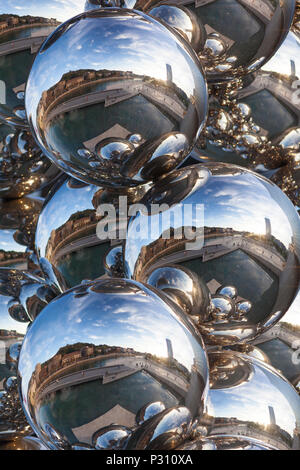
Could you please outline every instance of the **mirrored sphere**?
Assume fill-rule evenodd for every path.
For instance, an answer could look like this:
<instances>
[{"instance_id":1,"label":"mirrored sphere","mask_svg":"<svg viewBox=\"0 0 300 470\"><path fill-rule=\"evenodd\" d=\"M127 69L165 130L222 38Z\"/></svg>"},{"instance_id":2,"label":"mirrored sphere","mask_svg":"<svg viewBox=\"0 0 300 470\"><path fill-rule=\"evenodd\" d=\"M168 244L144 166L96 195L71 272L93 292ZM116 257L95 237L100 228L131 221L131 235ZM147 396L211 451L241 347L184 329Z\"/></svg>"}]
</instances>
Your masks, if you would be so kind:
<instances>
[{"instance_id":1,"label":"mirrored sphere","mask_svg":"<svg viewBox=\"0 0 300 470\"><path fill-rule=\"evenodd\" d=\"M186 42L154 19L139 12L112 8L91 11L76 17L59 27L47 40L37 55L29 76L26 91L26 112L34 135L46 155L67 173L89 183L110 187L133 187L153 179L177 167L190 152L199 136L206 117L207 105L207 89L200 63ZM141 140L133 145L132 134L140 134Z\"/></svg>"},{"instance_id":2,"label":"mirrored sphere","mask_svg":"<svg viewBox=\"0 0 300 470\"><path fill-rule=\"evenodd\" d=\"M29 254L27 250L33 248L34 234L37 220L42 207L42 202L38 199L29 196L14 200L0 200L0 267L6 267L23 269L27 269L28 265L28 260Z\"/></svg>"},{"instance_id":3,"label":"mirrored sphere","mask_svg":"<svg viewBox=\"0 0 300 470\"><path fill-rule=\"evenodd\" d=\"M216 0L193 2L189 0L182 1L176 0L150 1L143 0L136 3L136 8L140 8L146 12L161 19L180 33L193 47L203 62L207 76L209 81L221 82L237 76L242 76L248 74L261 67L277 50L291 26L295 7L295 0L275 1L271 3L265 0L259 4L249 0L238 1ZM203 35L205 43L203 48Z\"/></svg>"},{"instance_id":4,"label":"mirrored sphere","mask_svg":"<svg viewBox=\"0 0 300 470\"><path fill-rule=\"evenodd\" d=\"M187 268L179 265L170 265L155 269L155 270L150 273L145 282L162 291L173 301L181 307L188 315L200 317L205 320L208 318L209 312L211 305L211 298L209 290L204 282L199 277L199 276Z\"/></svg>"},{"instance_id":5,"label":"mirrored sphere","mask_svg":"<svg viewBox=\"0 0 300 470\"><path fill-rule=\"evenodd\" d=\"M208 428L208 439L212 436L250 438L260 441L262 446L270 446L279 450L295 450L300 448L300 397L290 383L272 367L258 360L239 353L229 352L209 352L210 374L210 388L207 409L203 419Z\"/></svg>"},{"instance_id":6,"label":"mirrored sphere","mask_svg":"<svg viewBox=\"0 0 300 470\"><path fill-rule=\"evenodd\" d=\"M125 448L128 440L132 433L130 429L129 429L124 426L111 425L104 428L97 432L93 436L92 441L97 451L98 450L121 450Z\"/></svg>"},{"instance_id":7,"label":"mirrored sphere","mask_svg":"<svg viewBox=\"0 0 300 470\"><path fill-rule=\"evenodd\" d=\"M123 231L126 237L127 215L119 217L118 226L106 224L106 213L96 211L101 204L111 204L119 213L119 196L126 196L129 204L137 203L147 190L148 186L130 189L121 194L92 185L88 185L72 178L63 176L49 194L38 220L35 238L35 250L43 270L46 269L44 259L50 263L50 267L56 271L56 280L60 288L64 290L69 287L74 287L86 279L95 279L105 275L105 273L121 276L123 260L118 253L118 249L115 245L119 238L125 237L119 232Z\"/></svg>"},{"instance_id":8,"label":"mirrored sphere","mask_svg":"<svg viewBox=\"0 0 300 470\"><path fill-rule=\"evenodd\" d=\"M160 413L166 409L166 408L163 402L161 402L157 401L157 402L150 403L141 408L138 412L136 416L136 421L138 425L140 425L154 416Z\"/></svg>"},{"instance_id":9,"label":"mirrored sphere","mask_svg":"<svg viewBox=\"0 0 300 470\"><path fill-rule=\"evenodd\" d=\"M297 135L294 130L300 127L300 110L299 87L297 90L297 81L300 77L300 66L299 51L300 41L298 36L294 32L290 31L279 49L272 59L257 72L251 76L239 93L237 97L240 105L247 106L250 108L251 116L254 121L260 128L258 135L262 137L266 137L270 140L272 144L281 145L287 149L298 150L300 143L299 136L295 139ZM265 166L268 167L268 162L265 162ZM276 119L271 118L276 115Z\"/></svg>"},{"instance_id":10,"label":"mirrored sphere","mask_svg":"<svg viewBox=\"0 0 300 470\"><path fill-rule=\"evenodd\" d=\"M173 172L157 181L141 201L143 205L129 223L124 255L127 276L141 282L146 282L151 271L175 263L196 273L206 284L212 295L222 303L236 304L242 315L228 315L220 321L213 317L206 322L199 320L198 325L207 342L214 344L233 344L240 341L251 340L276 324L289 308L298 292L299 282L299 248L300 222L297 212L290 201L278 187L263 177L237 166L221 164L192 165ZM234 302L229 298L215 293L222 286L235 286L238 295ZM242 305L249 307L241 311Z\"/></svg>"},{"instance_id":11,"label":"mirrored sphere","mask_svg":"<svg viewBox=\"0 0 300 470\"><path fill-rule=\"evenodd\" d=\"M233 286L222 286L217 289L216 293L222 295L220 296L225 296L230 298L231 299L236 299L237 295L237 289Z\"/></svg>"},{"instance_id":12,"label":"mirrored sphere","mask_svg":"<svg viewBox=\"0 0 300 470\"><path fill-rule=\"evenodd\" d=\"M115 277L124 278L125 276L124 262L123 255L123 249L121 245L117 245L109 250L104 260L104 267L106 274L107 274L111 277Z\"/></svg>"},{"instance_id":13,"label":"mirrored sphere","mask_svg":"<svg viewBox=\"0 0 300 470\"><path fill-rule=\"evenodd\" d=\"M50 448L66 448L77 443L103 446L112 441L118 445L125 435L123 426L132 433L125 448L166 448L172 448L188 436L192 421L201 413L206 400L208 375L206 355L201 337L181 310L157 290L131 280L105 279L75 287L54 300L44 309L32 324L24 340L20 355L18 369L23 407L35 431ZM166 409L146 421L137 429L136 415L146 404L161 401ZM112 422L117 428L107 430ZM43 343L37 339L43 334Z\"/></svg>"}]
</instances>

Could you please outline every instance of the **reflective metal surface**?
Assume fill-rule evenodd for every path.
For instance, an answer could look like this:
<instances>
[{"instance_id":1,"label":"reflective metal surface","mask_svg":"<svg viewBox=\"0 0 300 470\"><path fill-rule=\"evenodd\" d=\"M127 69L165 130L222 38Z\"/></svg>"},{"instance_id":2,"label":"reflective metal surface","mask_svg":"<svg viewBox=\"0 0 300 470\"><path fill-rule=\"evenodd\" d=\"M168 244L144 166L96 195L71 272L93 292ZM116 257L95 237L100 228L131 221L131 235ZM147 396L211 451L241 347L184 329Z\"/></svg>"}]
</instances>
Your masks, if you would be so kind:
<instances>
[{"instance_id":1,"label":"reflective metal surface","mask_svg":"<svg viewBox=\"0 0 300 470\"><path fill-rule=\"evenodd\" d=\"M0 143L0 197L7 198L18 198L42 188L54 179L59 173L59 169L46 158L34 141L30 132L22 130L10 130Z\"/></svg>"},{"instance_id":2,"label":"reflective metal surface","mask_svg":"<svg viewBox=\"0 0 300 470\"><path fill-rule=\"evenodd\" d=\"M23 407L35 431L50 448L67 448L78 443L98 446L121 445L122 437L130 436L125 448L174 448L188 435L193 419L201 415L207 394L208 376L207 361L202 340L187 317L159 291L130 280L108 279L84 284L68 291L50 303L40 314L29 329L22 346L18 369ZM162 402L166 408L138 426L139 410L146 405L158 401ZM112 422L117 428L108 430ZM42 334L43 342L38 341Z\"/></svg>"},{"instance_id":3,"label":"reflective metal surface","mask_svg":"<svg viewBox=\"0 0 300 470\"><path fill-rule=\"evenodd\" d=\"M207 105L207 89L200 63L186 42L152 18L139 12L119 9L105 9L88 12L71 20L58 28L45 43L36 58L30 73L26 90L26 112L34 135L45 154L63 170L81 180L89 183L111 187L132 187L151 180L175 168L189 153L199 136L206 117ZM141 135L141 140L132 142L132 134Z\"/></svg>"},{"instance_id":4,"label":"reflective metal surface","mask_svg":"<svg viewBox=\"0 0 300 470\"><path fill-rule=\"evenodd\" d=\"M114 276L123 274L122 260L118 254L118 244L119 233L122 229L126 236L127 215L120 215L118 226L107 231L107 238L101 239L97 236L97 229L106 218L104 213L100 214L97 210L100 204L113 204L117 211L119 204L119 196L127 196L128 205L138 202L149 188L148 186L130 189L123 193L119 193L83 183L75 179L62 177L49 194L40 215L37 226L35 240L35 248L41 264L45 264L41 261L44 257L56 271L58 275L57 282L62 290L66 290L66 287L74 287L86 279L95 279L107 273Z\"/></svg>"},{"instance_id":5,"label":"reflective metal surface","mask_svg":"<svg viewBox=\"0 0 300 470\"><path fill-rule=\"evenodd\" d=\"M7 267L23 269L27 269L28 265L29 250L33 248L34 234L38 217L42 207L42 200L30 196L10 201L0 200L0 268Z\"/></svg>"},{"instance_id":6,"label":"reflective metal surface","mask_svg":"<svg viewBox=\"0 0 300 470\"><path fill-rule=\"evenodd\" d=\"M203 419L209 431L208 437L218 435L243 439L251 438L261 442L261 446L270 446L279 450L300 450L300 397L290 383L273 368L258 360L236 352L214 352L209 354L210 372L211 385L206 413Z\"/></svg>"},{"instance_id":7,"label":"reflective metal surface","mask_svg":"<svg viewBox=\"0 0 300 470\"><path fill-rule=\"evenodd\" d=\"M47 450L47 449L44 445L41 440L40 440L35 437L29 436L25 436L27 437L18 438L12 441L3 443L0 444L0 451L6 451L4 450L13 451L23 451L28 450L32 451L36 450L39 451L43 450Z\"/></svg>"},{"instance_id":8,"label":"reflective metal surface","mask_svg":"<svg viewBox=\"0 0 300 470\"><path fill-rule=\"evenodd\" d=\"M195 2L188 0L181 1L177 0L150 1L142 0L135 6L152 15L161 19L180 33L192 46L204 64L208 80L219 81L227 80L233 77L245 75L259 68L275 53L288 31L292 23L295 4L295 0L276 0L272 2L265 0L258 2L247 0L202 0ZM203 48L203 38L205 43Z\"/></svg>"},{"instance_id":9,"label":"reflective metal surface","mask_svg":"<svg viewBox=\"0 0 300 470\"><path fill-rule=\"evenodd\" d=\"M229 451L236 451L240 450L247 451L272 450L277 450L277 449L263 442L256 439L249 438L245 438L244 436L229 437L225 435L223 436L210 436L209 439L196 439L191 442L188 441L181 446L178 447L177 450L184 450L188 451L192 450L211 451L215 450L222 451L228 450Z\"/></svg>"},{"instance_id":10,"label":"reflective metal surface","mask_svg":"<svg viewBox=\"0 0 300 470\"><path fill-rule=\"evenodd\" d=\"M211 298L209 290L205 283L199 278L199 276L190 270L179 265L170 265L155 269L149 275L145 281L148 284L162 291L173 301L177 304L189 315L199 317L200 315L203 320L207 320L210 308Z\"/></svg>"},{"instance_id":11,"label":"reflective metal surface","mask_svg":"<svg viewBox=\"0 0 300 470\"><path fill-rule=\"evenodd\" d=\"M299 288L299 247L300 224L297 212L287 197L270 181L250 171L231 165L215 164L191 166L171 173L157 182L141 201L145 205L129 223L124 257L128 277L144 282L153 270L175 263L194 271L207 285L213 296L220 286L234 286L239 296L234 300L235 310L221 319L212 317L208 322L199 321L199 327L209 344L231 344L252 339L270 328L280 320L293 302ZM222 297L230 303L229 297ZM240 302L246 302L242 308Z\"/></svg>"}]
</instances>

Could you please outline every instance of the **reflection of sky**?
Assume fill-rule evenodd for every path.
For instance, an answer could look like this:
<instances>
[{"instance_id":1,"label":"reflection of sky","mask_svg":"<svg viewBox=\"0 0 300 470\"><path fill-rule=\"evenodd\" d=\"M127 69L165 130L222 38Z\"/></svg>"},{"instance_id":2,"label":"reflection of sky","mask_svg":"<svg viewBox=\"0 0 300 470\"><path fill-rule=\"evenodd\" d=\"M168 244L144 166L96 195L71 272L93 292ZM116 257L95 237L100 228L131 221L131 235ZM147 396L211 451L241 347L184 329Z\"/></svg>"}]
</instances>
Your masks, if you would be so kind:
<instances>
[{"instance_id":1,"label":"reflection of sky","mask_svg":"<svg viewBox=\"0 0 300 470\"><path fill-rule=\"evenodd\" d=\"M14 0L1 0L0 10L0 14L10 14L8 13L24 16L22 15L40 16L48 18L54 18L60 21L64 21L84 11L85 0Z\"/></svg>"},{"instance_id":2,"label":"reflection of sky","mask_svg":"<svg viewBox=\"0 0 300 470\"><path fill-rule=\"evenodd\" d=\"M92 185L85 186L80 188L69 188L66 182L55 192L55 194L44 208L39 218L39 220L36 235L36 245L40 252L40 256L45 256L45 250L52 231L58 228L67 222L71 215L79 211L83 211L89 209L94 209L92 203L92 199L95 192L100 189Z\"/></svg>"},{"instance_id":3,"label":"reflection of sky","mask_svg":"<svg viewBox=\"0 0 300 470\"><path fill-rule=\"evenodd\" d=\"M280 74L289 75L291 74L291 60L294 60L296 67L296 75L300 77L300 59L299 61L300 53L300 41L294 33L290 32L287 37L277 52L267 64L262 67L262 71L271 71L276 72Z\"/></svg>"},{"instance_id":4,"label":"reflection of sky","mask_svg":"<svg viewBox=\"0 0 300 470\"><path fill-rule=\"evenodd\" d=\"M269 406L273 407L275 415L276 424L288 432L293 436L293 432L295 428L295 410L297 414L298 427L300 423L300 417L299 404L300 400L295 391L290 385L266 369L256 364L254 376L247 382L235 388L231 388L219 390L210 390L210 406L214 416L220 417L237 417L240 421L256 422L265 425L271 424Z\"/></svg>"},{"instance_id":5,"label":"reflection of sky","mask_svg":"<svg viewBox=\"0 0 300 470\"><path fill-rule=\"evenodd\" d=\"M0 250L9 251L21 252L25 252L26 248L26 247L19 244L14 240L13 236L16 231L15 229L9 229L5 230L1 230L0 233Z\"/></svg>"},{"instance_id":6,"label":"reflection of sky","mask_svg":"<svg viewBox=\"0 0 300 470\"><path fill-rule=\"evenodd\" d=\"M105 344L113 346L129 347L138 352L150 353L164 358L168 357L166 339L169 338L172 342L174 358L190 370L195 356L202 365L206 358L195 338L187 331L171 312L173 312L157 297L135 288L129 291L126 286L115 294L97 293L93 292L88 295L77 296L72 292L61 296L48 305L36 319L25 340L22 355L20 368L25 389L37 363L42 363L54 356L62 346L79 342L98 345Z\"/></svg>"},{"instance_id":7,"label":"reflection of sky","mask_svg":"<svg viewBox=\"0 0 300 470\"><path fill-rule=\"evenodd\" d=\"M34 73L29 77L28 86L31 92L26 94L26 106L29 113L37 107L42 91L47 90L60 81L61 77L67 72L82 69L131 71L137 75L147 75L159 80L167 80L167 64L171 64L173 82L189 96L194 95L194 90L205 86L204 81L197 66L176 38L163 26L155 21L151 21L136 15L132 16L116 15L109 17L91 18L82 19L63 33L49 48L38 55L35 62ZM34 124L36 123L35 116L31 115Z\"/></svg>"},{"instance_id":8,"label":"reflection of sky","mask_svg":"<svg viewBox=\"0 0 300 470\"><path fill-rule=\"evenodd\" d=\"M299 292L291 306L287 313L286 313L282 319L283 322L289 323L295 326L296 326L300 327L300 292Z\"/></svg>"}]
</instances>

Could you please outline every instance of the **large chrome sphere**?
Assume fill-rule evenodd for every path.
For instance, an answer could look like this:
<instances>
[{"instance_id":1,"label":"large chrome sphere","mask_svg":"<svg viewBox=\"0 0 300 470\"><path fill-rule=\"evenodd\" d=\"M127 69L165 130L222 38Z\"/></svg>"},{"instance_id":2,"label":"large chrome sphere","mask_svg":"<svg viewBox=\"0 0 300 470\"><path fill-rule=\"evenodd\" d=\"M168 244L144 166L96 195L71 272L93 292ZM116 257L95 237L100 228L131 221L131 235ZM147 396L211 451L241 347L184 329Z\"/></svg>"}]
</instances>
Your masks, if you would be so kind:
<instances>
[{"instance_id":1,"label":"large chrome sphere","mask_svg":"<svg viewBox=\"0 0 300 470\"><path fill-rule=\"evenodd\" d=\"M299 287L300 222L297 212L290 201L281 190L268 180L250 171L237 166L221 164L207 164L187 167L173 172L157 181L141 201L144 205L129 222L124 258L128 277L145 282L153 270L175 263L194 271L207 285L214 298L210 321L202 321L203 312L199 310L199 326L210 344L229 344L252 339L275 324L286 312L294 299ZM225 292L229 289L236 294L234 299L216 292Z\"/></svg>"},{"instance_id":2,"label":"large chrome sphere","mask_svg":"<svg viewBox=\"0 0 300 470\"><path fill-rule=\"evenodd\" d=\"M266 63L279 47L291 26L295 9L295 0L277 0L270 2L256 3L250 0L239 1L235 0L203 0L195 2L191 0L157 0L119 1L87 0L86 9L92 5L96 8L100 6L122 6L139 9L150 15L156 17L182 35L184 39L188 41L202 60L206 70L208 80L220 82L253 72Z\"/></svg>"},{"instance_id":3,"label":"large chrome sphere","mask_svg":"<svg viewBox=\"0 0 300 470\"><path fill-rule=\"evenodd\" d=\"M221 436L245 438L254 438L263 445L270 446L279 450L300 450L300 397L290 383L272 367L258 360L236 352L210 352L209 356L211 385L206 413L203 418L208 430L208 436Z\"/></svg>"},{"instance_id":4,"label":"large chrome sphere","mask_svg":"<svg viewBox=\"0 0 300 470\"><path fill-rule=\"evenodd\" d=\"M10 129L0 144L0 197L7 198L19 198L25 195L45 187L48 184L52 182L59 173L59 169L47 158L43 155L40 148L36 145L30 132L18 129L14 130Z\"/></svg>"},{"instance_id":5,"label":"large chrome sphere","mask_svg":"<svg viewBox=\"0 0 300 470\"><path fill-rule=\"evenodd\" d=\"M88 279L92 280L104 275L114 263L112 259L111 246L115 244L118 238L122 238L120 232L122 224L124 224L123 230L126 236L127 216L119 219L119 226L107 231L105 237L100 235L98 229L107 215L96 211L101 204L111 204L118 211L120 194L113 191L105 190L94 185L88 185L72 178L63 176L49 195L44 205L38 220L35 238L35 248L39 259L45 258L60 275L59 286L64 290L68 287L73 287ZM125 195L128 199L128 204L137 203L149 187L143 186L137 189L133 188L126 191ZM119 272L123 271L119 260L115 267Z\"/></svg>"},{"instance_id":6,"label":"large chrome sphere","mask_svg":"<svg viewBox=\"0 0 300 470\"><path fill-rule=\"evenodd\" d=\"M29 76L26 91L26 109L31 128L39 144L47 156L69 174L89 183L111 187L137 186L173 169L185 158L196 142L206 118L207 104L207 89L200 63L190 47L178 36L154 19L139 12L119 9L99 9L78 16L61 25L47 40L37 55ZM139 139L131 140L133 135L139 134Z\"/></svg>"},{"instance_id":7,"label":"large chrome sphere","mask_svg":"<svg viewBox=\"0 0 300 470\"><path fill-rule=\"evenodd\" d=\"M33 248L35 230L38 217L42 207L42 201L29 196L14 200L0 200L0 267L7 267L23 269L27 269L28 263L28 249Z\"/></svg>"},{"instance_id":8,"label":"large chrome sphere","mask_svg":"<svg viewBox=\"0 0 300 470\"><path fill-rule=\"evenodd\" d=\"M141 449L171 448L180 444L190 433L194 418L201 415L207 392L208 370L202 339L182 311L157 290L129 280L107 279L83 284L68 291L50 303L40 314L29 329L22 346L18 368L21 395L25 412L36 432L50 448L67 448L72 445L93 445L97 447ZM149 412L141 411L147 405ZM162 402L164 406L157 406L157 402Z\"/></svg>"}]
</instances>

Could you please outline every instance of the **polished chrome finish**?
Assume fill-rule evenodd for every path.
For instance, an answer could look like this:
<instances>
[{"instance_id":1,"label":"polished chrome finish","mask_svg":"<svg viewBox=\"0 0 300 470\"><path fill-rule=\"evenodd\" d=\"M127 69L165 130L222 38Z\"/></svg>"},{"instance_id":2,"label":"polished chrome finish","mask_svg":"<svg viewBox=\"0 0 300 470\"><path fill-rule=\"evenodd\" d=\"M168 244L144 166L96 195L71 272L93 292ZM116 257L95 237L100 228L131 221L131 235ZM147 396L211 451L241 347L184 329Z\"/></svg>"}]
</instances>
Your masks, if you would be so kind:
<instances>
[{"instance_id":1,"label":"polished chrome finish","mask_svg":"<svg viewBox=\"0 0 300 470\"><path fill-rule=\"evenodd\" d=\"M209 290L204 282L192 271L179 265L169 265L155 269L150 273L145 282L162 291L173 301L177 304L189 315L199 317L206 321L209 316L211 305L211 298Z\"/></svg>"},{"instance_id":2,"label":"polished chrome finish","mask_svg":"<svg viewBox=\"0 0 300 470\"><path fill-rule=\"evenodd\" d=\"M34 234L38 217L42 207L42 202L38 199L31 197L24 197L20 199L5 201L0 199L0 268L7 267L23 269L27 269L28 265L28 259L29 255L28 250L33 248Z\"/></svg>"},{"instance_id":3,"label":"polished chrome finish","mask_svg":"<svg viewBox=\"0 0 300 470\"><path fill-rule=\"evenodd\" d=\"M103 276L106 272L114 276L123 277L122 257L118 248L118 229L113 233L107 232L107 239L101 239L97 237L97 227L104 217L97 214L97 209L100 204L111 204L117 208L119 204L119 196L127 196L128 205L138 202L149 188L148 184L137 188L128 189L124 192L119 193L115 191L106 190L93 185L88 185L72 178L63 176L49 195L42 209L37 226L35 240L35 249L45 278L52 278L52 284L60 287L62 291L79 284L85 279L94 279ZM127 216L119 218L120 230L122 225L126 236Z\"/></svg>"},{"instance_id":4,"label":"polished chrome finish","mask_svg":"<svg viewBox=\"0 0 300 470\"><path fill-rule=\"evenodd\" d=\"M36 451L47 450L47 449L41 441L35 437L31 436L27 436L23 437L17 438L11 441L5 442L1 442L0 447L0 451L26 451L24 450Z\"/></svg>"},{"instance_id":5,"label":"polished chrome finish","mask_svg":"<svg viewBox=\"0 0 300 470\"><path fill-rule=\"evenodd\" d=\"M182 446L180 446L175 450L182 450L189 451L193 450L210 451L218 450L219 451L237 451L244 450L242 451L278 450L264 442L249 437L239 436L234 436L230 437L226 435L223 436L211 436L207 439L203 438L185 442Z\"/></svg>"},{"instance_id":6,"label":"polished chrome finish","mask_svg":"<svg viewBox=\"0 0 300 470\"><path fill-rule=\"evenodd\" d=\"M110 425L102 429L94 434L92 438L92 441L96 450L121 450L125 448L130 437L132 433L131 430L123 426L114 425Z\"/></svg>"},{"instance_id":7,"label":"polished chrome finish","mask_svg":"<svg viewBox=\"0 0 300 470\"><path fill-rule=\"evenodd\" d=\"M60 26L47 40L36 57L27 83L25 100L28 119L33 133L45 154L64 171L85 182L108 187L133 187L152 180L178 166L193 148L205 122L207 109L207 88L199 60L185 41L154 19L140 12L112 8L91 11L76 17ZM136 137L132 143L132 134L140 134L140 141Z\"/></svg>"},{"instance_id":8,"label":"polished chrome finish","mask_svg":"<svg viewBox=\"0 0 300 470\"><path fill-rule=\"evenodd\" d=\"M150 273L155 269L176 263L197 273L207 285L213 296L220 286L235 286L239 295L235 300L238 310L225 321L211 319L207 322L199 321L199 327L208 343L225 345L253 339L276 324L284 315L292 303L298 291L299 279L300 220L296 210L281 190L268 180L250 171L233 165L217 164L193 165L173 172L157 181L141 202L145 205L145 209L140 211L130 220L124 254L127 276L141 282L147 282ZM191 241L189 227L197 228L197 240ZM177 227L177 232L170 230L171 211ZM204 209L204 217L196 215L197 206ZM153 205L154 203L162 208L160 214ZM170 210L165 210L163 204L169 204ZM151 232L153 226L161 228ZM195 215L191 216L191 206Z\"/></svg>"},{"instance_id":9,"label":"polished chrome finish","mask_svg":"<svg viewBox=\"0 0 300 470\"><path fill-rule=\"evenodd\" d=\"M104 266L105 272L111 277L125 278L125 272L123 254L123 249L121 245L117 245L117 246L111 248L107 254L104 260Z\"/></svg>"},{"instance_id":10,"label":"polished chrome finish","mask_svg":"<svg viewBox=\"0 0 300 470\"><path fill-rule=\"evenodd\" d=\"M57 167L50 162L42 153L40 149L36 144L30 132L16 129L18 130L10 130L0 143L0 198L19 198L42 188L55 179L60 172Z\"/></svg>"},{"instance_id":11,"label":"polished chrome finish","mask_svg":"<svg viewBox=\"0 0 300 470\"><path fill-rule=\"evenodd\" d=\"M276 0L272 3L265 0L259 3L255 3L250 0L236 1L216 0L193 2L189 0L155 0L149 1L143 0L137 2L135 7L160 19L180 33L192 46L202 61L209 81L219 82L248 74L256 70L266 63L279 47L291 27L295 6L295 0ZM203 48L203 36L205 41Z\"/></svg>"},{"instance_id":12,"label":"polished chrome finish","mask_svg":"<svg viewBox=\"0 0 300 470\"><path fill-rule=\"evenodd\" d=\"M209 352L210 374L211 385L206 413L203 418L209 431L208 436L235 437L241 439L255 439L261 442L262 446L270 446L279 450L300 450L300 398L290 383L272 367L258 360L236 352Z\"/></svg>"},{"instance_id":13,"label":"polished chrome finish","mask_svg":"<svg viewBox=\"0 0 300 470\"><path fill-rule=\"evenodd\" d=\"M239 343L239 344L229 346L228 348L229 350L234 351L241 353L250 357L261 361L264 362L269 365L272 365L270 360L266 353L264 352L259 348L250 344L243 343Z\"/></svg>"},{"instance_id":14,"label":"polished chrome finish","mask_svg":"<svg viewBox=\"0 0 300 470\"><path fill-rule=\"evenodd\" d=\"M206 356L202 340L193 325L180 309L159 291L130 280L106 279L83 284L68 291L51 302L40 314L32 324L24 340L20 354L18 370L23 407L35 431L49 447L64 448L77 443L93 445L93 436L100 442L109 441L108 433L101 434L102 430L112 423L128 428L132 433L126 448L172 448L180 443L188 435L191 423L202 411L207 396L208 374ZM144 422L141 426L137 427L136 416L141 408L153 401L161 401L166 409ZM42 334L43 342L38 341Z\"/></svg>"},{"instance_id":15,"label":"polished chrome finish","mask_svg":"<svg viewBox=\"0 0 300 470\"><path fill-rule=\"evenodd\" d=\"M228 297L231 299L235 300L237 297L237 289L233 286L222 286L217 289L216 294L218 294L222 296Z\"/></svg>"},{"instance_id":16,"label":"polished chrome finish","mask_svg":"<svg viewBox=\"0 0 300 470\"><path fill-rule=\"evenodd\" d=\"M136 421L137 425L140 425L156 415L164 411L166 408L163 402L158 401L156 402L149 403L141 408L138 412L136 416Z\"/></svg>"},{"instance_id":17,"label":"polished chrome finish","mask_svg":"<svg viewBox=\"0 0 300 470\"><path fill-rule=\"evenodd\" d=\"M17 365L21 348L22 343L23 342L19 341L18 342L11 344L8 348L6 352L6 365L11 371L16 372L17 368Z\"/></svg>"}]
</instances>

